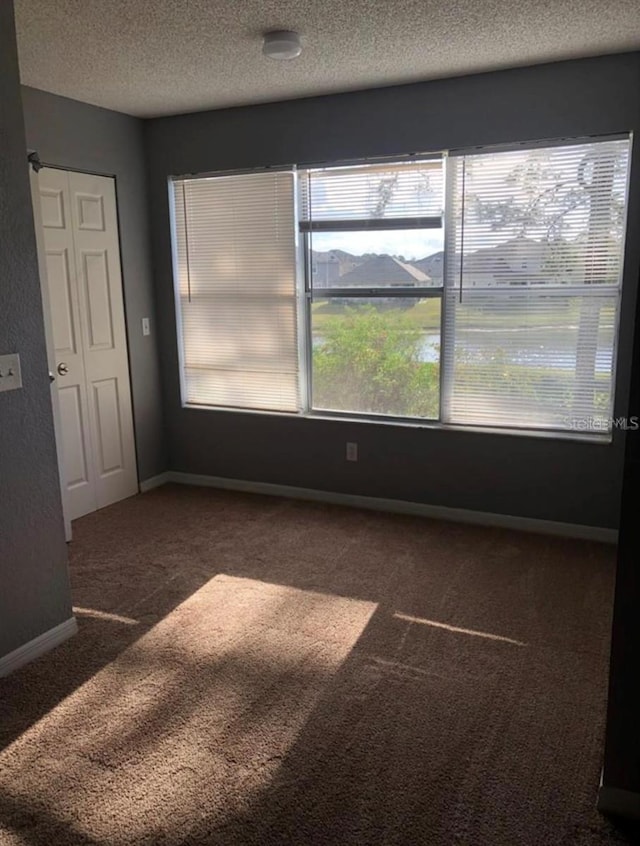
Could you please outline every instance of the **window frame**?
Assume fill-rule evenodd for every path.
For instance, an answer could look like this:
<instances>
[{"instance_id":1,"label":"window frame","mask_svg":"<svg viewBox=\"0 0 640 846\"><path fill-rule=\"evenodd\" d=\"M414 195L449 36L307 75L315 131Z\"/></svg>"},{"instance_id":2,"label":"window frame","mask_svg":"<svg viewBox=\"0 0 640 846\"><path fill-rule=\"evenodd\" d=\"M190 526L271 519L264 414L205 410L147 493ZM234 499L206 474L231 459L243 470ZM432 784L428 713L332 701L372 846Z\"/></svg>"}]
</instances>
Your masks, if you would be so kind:
<instances>
[{"instance_id":1,"label":"window frame","mask_svg":"<svg viewBox=\"0 0 640 846\"><path fill-rule=\"evenodd\" d=\"M440 160L443 174L443 194L442 209L439 215L378 218L341 218L317 220L305 219L299 214L297 228L303 255L304 277L305 334L304 383L306 390L302 397L303 416L341 420L365 420L371 422L395 423L420 426L442 424L442 356L445 292L444 259L445 228L446 212L444 208L447 152L434 153L359 161L337 162L320 166L298 167L297 178L315 170L338 170L351 167L387 165L391 166ZM323 288L317 299L347 298L351 299L394 298L411 298L417 300L437 297L440 301L440 316L439 397L437 417L402 416L383 413L333 410L313 406L313 348L312 309L314 298L312 260L312 233L358 232L428 230L438 230L443 232L443 285L426 287L408 286ZM299 208L303 205L299 200L302 188L299 182L297 193Z\"/></svg>"},{"instance_id":2,"label":"window frame","mask_svg":"<svg viewBox=\"0 0 640 846\"><path fill-rule=\"evenodd\" d=\"M298 210L297 169L295 165L272 166L174 175L169 176L167 180L167 193L169 204L174 301L177 348L179 367L180 400L182 408L218 411L228 411L255 414L273 414L286 417L301 416L305 410L301 404L301 382L304 378L300 363L300 350L301 334L299 330L299 309L300 301L299 282L300 278L298 266L299 255L297 230ZM176 188L188 182L213 179L278 173L290 175L292 180L292 231L293 235L291 251L294 262L295 317L298 352L297 359L297 377L298 387L296 401L297 409L274 409L246 406L218 405L211 403L197 403L188 401L187 394L183 311L183 299L180 286L179 251L178 242L178 227L175 198ZM187 264L190 259L187 252ZM187 276L191 272L187 268Z\"/></svg>"},{"instance_id":3,"label":"window frame","mask_svg":"<svg viewBox=\"0 0 640 846\"><path fill-rule=\"evenodd\" d=\"M589 295L597 300L607 290L615 290L617 300L612 342L610 416L594 414L591 420L608 420L611 424L609 428L571 426L566 428L509 423L502 425L495 423L452 421L449 407L443 419L443 427L447 429L556 439L611 444L619 421L623 420L621 428L626 430L628 422L624 416L616 414L618 359L623 300L625 285L625 263L628 233L628 222L631 176L634 148L634 132L627 132L601 133L589 136L570 136L529 141L450 149L447 153L448 159L453 159L514 152L539 150L622 141L628 142L628 155L624 195L624 209L621 227L622 234L619 247L619 276L615 285L608 285L583 283L579 285L531 285L526 288L567 291L567 296ZM445 377L445 385L449 392L446 401L450 403L452 399L454 380L453 376L455 349L455 343L451 343L447 362L441 356L441 372ZM455 255L455 228L450 222L454 204L446 202L447 198L453 196L452 186L445 182L445 232L448 220L450 233L454 236L453 251ZM462 294L462 288L448 290L445 266L445 290L443 298L443 315L451 298ZM444 257L445 262L451 247L445 242ZM454 169L449 168L448 179L454 179ZM445 394L441 392L441 410L445 401Z\"/></svg>"},{"instance_id":4,"label":"window frame","mask_svg":"<svg viewBox=\"0 0 640 846\"><path fill-rule=\"evenodd\" d=\"M605 140L623 139L629 141L629 160L625 190L625 204L622 231L620 277L617 285L619 301L613 339L612 386L611 407L615 419L622 302L625 278L625 259L628 235L629 191L634 134L626 132L569 137L451 149L438 152L315 163L247 168L168 176L168 190L174 296L181 407L186 409L274 416L289 419L326 420L466 432L607 444L612 443L616 426L608 430L571 428L567 429L495 424L451 422L449 410L453 383L452 365L455 345L446 335L447 288L448 222L449 212L448 205L450 170L446 165L449 157L592 143ZM294 188L295 225L292 234L296 258L299 383L299 410L285 411L187 402L185 398L183 348L175 232L175 214L173 203L175 183L181 180L230 176L287 170L293 174ZM313 293L311 239L313 232L385 231L410 229L440 229L443 235L443 280L441 285L427 287L351 287L324 289L320 299L343 298L401 297L418 299L440 298L440 318L439 393L438 417L400 416L383 413L331 410L313 407L312 316ZM303 221L300 211L300 175L308 171L318 169L336 169L355 166L398 165L429 160L441 160L443 172L443 201L441 214L421 217Z\"/></svg>"}]
</instances>

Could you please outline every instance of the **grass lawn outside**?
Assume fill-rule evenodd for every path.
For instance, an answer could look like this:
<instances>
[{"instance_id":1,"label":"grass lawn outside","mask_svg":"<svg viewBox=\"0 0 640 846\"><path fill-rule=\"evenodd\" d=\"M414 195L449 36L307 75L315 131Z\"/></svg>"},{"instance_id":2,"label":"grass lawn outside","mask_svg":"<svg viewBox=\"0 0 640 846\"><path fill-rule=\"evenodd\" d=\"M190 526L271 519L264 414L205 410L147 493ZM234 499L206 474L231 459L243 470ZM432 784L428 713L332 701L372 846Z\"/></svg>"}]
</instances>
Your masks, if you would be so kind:
<instances>
[{"instance_id":1,"label":"grass lawn outside","mask_svg":"<svg viewBox=\"0 0 640 846\"><path fill-rule=\"evenodd\" d=\"M580 299L576 297L565 303L560 302L554 310L529 311L521 317L470 303L465 305L464 301L456 316L458 324L465 329L481 328L506 329L554 328L577 329L580 317ZM437 297L420 300L415 306L402 309L403 316L411 328L419 329L427 333L440 332L441 299ZM345 318L345 304L333 302L329 300L314 300L312 307L312 324L314 333L322 333L329 321ZM603 304L600 309L600 323L603 328L614 325L615 307L609 304ZM385 304L383 308L392 311L398 311L393 306ZM357 307L353 300L349 307Z\"/></svg>"}]
</instances>

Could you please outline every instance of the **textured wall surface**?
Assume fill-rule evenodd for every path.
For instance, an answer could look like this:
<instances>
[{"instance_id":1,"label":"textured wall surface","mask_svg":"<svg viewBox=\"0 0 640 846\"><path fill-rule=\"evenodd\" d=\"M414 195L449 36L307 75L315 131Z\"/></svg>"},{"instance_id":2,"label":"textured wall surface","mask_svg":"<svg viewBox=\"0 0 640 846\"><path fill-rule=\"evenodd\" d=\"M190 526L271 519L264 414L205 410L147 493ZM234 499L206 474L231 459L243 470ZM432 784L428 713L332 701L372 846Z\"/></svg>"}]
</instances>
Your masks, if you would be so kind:
<instances>
[{"instance_id":1,"label":"textured wall surface","mask_svg":"<svg viewBox=\"0 0 640 846\"><path fill-rule=\"evenodd\" d=\"M612 445L543 438L465 432L185 409L180 404L167 189L167 175L281 164L305 163L571 136L581 136L640 129L640 54L632 53L370 91L164 118L145 122L149 168L150 203L170 466L177 470L393 498L613 528L618 524L624 435L616 431ZM626 412L639 257L638 150L633 161L627 249L617 379L616 414ZM344 458L345 440L359 442L359 463L346 463Z\"/></svg>"},{"instance_id":2,"label":"textured wall surface","mask_svg":"<svg viewBox=\"0 0 640 846\"><path fill-rule=\"evenodd\" d=\"M139 477L142 481L166 469L154 299L151 271L146 186L146 173L141 120L33 89L23 87L22 94L28 148L37 150L43 162L64 168L89 171L115 176L118 204L122 263ZM152 317L152 335L144 337L141 331L142 317Z\"/></svg>"},{"instance_id":3,"label":"textured wall surface","mask_svg":"<svg viewBox=\"0 0 640 846\"><path fill-rule=\"evenodd\" d=\"M3 2L0 7L0 353L20 353L24 389L0 394L0 657L71 617L71 606L67 570L67 560L57 467L40 290L30 194L11 3Z\"/></svg>"}]
</instances>

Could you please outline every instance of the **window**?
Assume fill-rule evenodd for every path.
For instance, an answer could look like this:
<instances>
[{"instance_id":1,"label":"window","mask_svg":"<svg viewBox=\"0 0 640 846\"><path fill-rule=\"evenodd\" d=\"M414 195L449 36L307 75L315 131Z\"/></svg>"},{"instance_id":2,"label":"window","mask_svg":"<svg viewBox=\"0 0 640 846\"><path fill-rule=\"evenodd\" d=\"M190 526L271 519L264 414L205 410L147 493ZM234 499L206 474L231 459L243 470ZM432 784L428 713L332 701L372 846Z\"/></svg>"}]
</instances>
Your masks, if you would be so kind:
<instances>
[{"instance_id":1,"label":"window","mask_svg":"<svg viewBox=\"0 0 640 846\"><path fill-rule=\"evenodd\" d=\"M306 170L300 177L301 213L300 229L305 241L309 273L310 409L319 411L432 419L439 418L439 376L442 276L427 273L420 263L425 257L442 251L443 166L442 158L399 164Z\"/></svg>"},{"instance_id":2,"label":"window","mask_svg":"<svg viewBox=\"0 0 640 846\"><path fill-rule=\"evenodd\" d=\"M185 404L295 413L408 420L515 429L608 433L611 425L630 144L626 137L407 159L403 161L173 180L172 195L176 292L179 314L183 399Z\"/></svg>"},{"instance_id":3,"label":"window","mask_svg":"<svg viewBox=\"0 0 640 846\"><path fill-rule=\"evenodd\" d=\"M443 387L444 419L455 423L550 429L608 429L613 410L615 344L620 296L629 140L611 141L452 157L449 162L449 193L447 211L446 335L449 340Z\"/></svg>"},{"instance_id":4,"label":"window","mask_svg":"<svg viewBox=\"0 0 640 846\"><path fill-rule=\"evenodd\" d=\"M183 403L290 412L299 410L294 180L292 172L268 172L237 176L175 180L173 184L174 249L176 289L181 353Z\"/></svg>"}]
</instances>

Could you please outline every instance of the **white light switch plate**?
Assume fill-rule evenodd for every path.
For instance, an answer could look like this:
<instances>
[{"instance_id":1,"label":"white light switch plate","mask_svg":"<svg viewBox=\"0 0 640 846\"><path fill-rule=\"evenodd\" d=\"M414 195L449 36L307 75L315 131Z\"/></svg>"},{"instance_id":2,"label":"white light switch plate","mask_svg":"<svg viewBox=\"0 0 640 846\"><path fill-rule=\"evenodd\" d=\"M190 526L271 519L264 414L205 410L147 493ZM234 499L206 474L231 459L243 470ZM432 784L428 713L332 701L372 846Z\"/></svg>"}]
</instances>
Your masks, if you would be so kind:
<instances>
[{"instance_id":1,"label":"white light switch plate","mask_svg":"<svg viewBox=\"0 0 640 846\"><path fill-rule=\"evenodd\" d=\"M143 318L142 319L142 330L143 336L149 336L150 334L150 319L147 317Z\"/></svg>"},{"instance_id":2,"label":"white light switch plate","mask_svg":"<svg viewBox=\"0 0 640 846\"><path fill-rule=\"evenodd\" d=\"M0 355L0 392L18 389L22 387L20 364L19 354Z\"/></svg>"}]
</instances>

